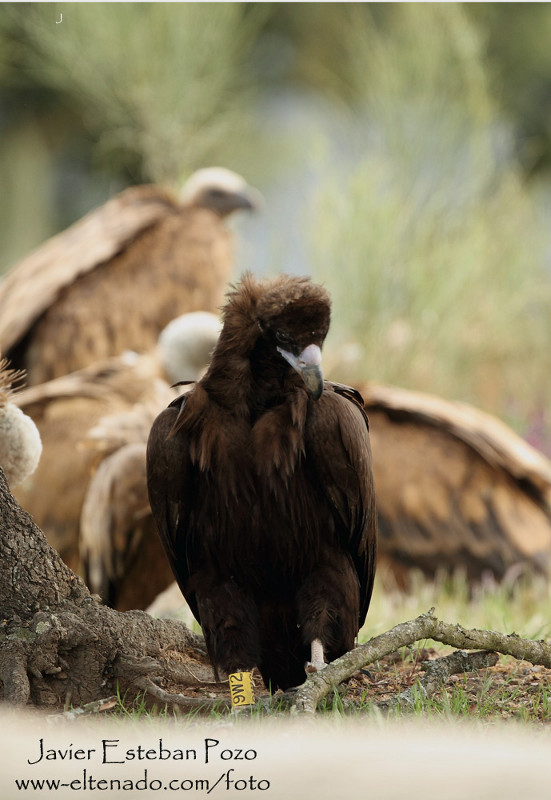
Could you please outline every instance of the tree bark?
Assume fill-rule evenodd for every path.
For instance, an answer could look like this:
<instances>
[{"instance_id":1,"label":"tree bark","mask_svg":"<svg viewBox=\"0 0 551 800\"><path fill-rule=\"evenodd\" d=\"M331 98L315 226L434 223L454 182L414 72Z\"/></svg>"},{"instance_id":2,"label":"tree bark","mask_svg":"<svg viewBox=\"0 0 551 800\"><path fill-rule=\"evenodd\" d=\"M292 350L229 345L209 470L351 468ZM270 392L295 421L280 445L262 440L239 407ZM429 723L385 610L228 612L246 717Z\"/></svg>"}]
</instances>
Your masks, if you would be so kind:
<instances>
[{"instance_id":1,"label":"tree bark","mask_svg":"<svg viewBox=\"0 0 551 800\"><path fill-rule=\"evenodd\" d=\"M66 566L29 515L23 511L10 493L4 474L0 467L0 676L6 701L60 709L72 705L80 706L115 692L133 690L137 693L151 686L158 695L158 686L168 680L175 691L214 680L206 655L202 637L193 634L183 623L173 620L158 620L141 611L133 611L122 614L100 604L90 594L83 581ZM213 702L206 697L205 705Z\"/></svg>"}]
</instances>

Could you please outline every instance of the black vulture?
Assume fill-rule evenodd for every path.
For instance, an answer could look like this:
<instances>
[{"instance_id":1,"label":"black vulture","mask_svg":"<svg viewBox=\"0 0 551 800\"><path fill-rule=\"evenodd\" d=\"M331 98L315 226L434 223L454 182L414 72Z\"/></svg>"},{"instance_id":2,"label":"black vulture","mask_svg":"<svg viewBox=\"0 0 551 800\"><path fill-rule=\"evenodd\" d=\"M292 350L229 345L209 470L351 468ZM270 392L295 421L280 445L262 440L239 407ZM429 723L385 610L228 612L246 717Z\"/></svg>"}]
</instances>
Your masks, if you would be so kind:
<instances>
[{"instance_id":1,"label":"black vulture","mask_svg":"<svg viewBox=\"0 0 551 800\"><path fill-rule=\"evenodd\" d=\"M351 649L369 607L375 570L376 550L376 510L367 419L359 393L347 387L323 381L320 352L330 324L330 299L326 291L305 278L284 275L262 282L247 274L228 294L223 313L223 327L207 373L187 394L176 399L157 417L149 436L147 456L148 490L152 511L178 583L202 629L215 672L234 673L258 668L267 687L285 689L303 683L308 669L317 669Z\"/></svg>"}]
</instances>

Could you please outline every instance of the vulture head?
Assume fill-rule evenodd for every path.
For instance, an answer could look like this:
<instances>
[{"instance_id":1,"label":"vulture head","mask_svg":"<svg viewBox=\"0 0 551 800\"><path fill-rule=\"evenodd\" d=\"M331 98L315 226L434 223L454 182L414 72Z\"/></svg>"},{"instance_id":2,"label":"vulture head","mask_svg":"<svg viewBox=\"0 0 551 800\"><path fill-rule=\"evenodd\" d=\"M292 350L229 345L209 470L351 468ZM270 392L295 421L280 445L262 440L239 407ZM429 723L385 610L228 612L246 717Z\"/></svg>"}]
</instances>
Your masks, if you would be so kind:
<instances>
[{"instance_id":1,"label":"vulture head","mask_svg":"<svg viewBox=\"0 0 551 800\"><path fill-rule=\"evenodd\" d=\"M250 274L245 274L242 279L227 295L228 299L223 311L223 327L206 379L206 387L223 405L222 390L218 391L216 376L231 374L234 378L231 383L243 390L248 386L254 394L256 407L271 403L276 395L283 393L300 382L314 399L319 399L323 390L323 377L321 365L321 349L330 324L330 298L324 288L311 282L308 278L285 275L281 275L271 280L257 280Z\"/></svg>"},{"instance_id":2,"label":"vulture head","mask_svg":"<svg viewBox=\"0 0 551 800\"><path fill-rule=\"evenodd\" d=\"M245 180L238 174L222 167L211 167L198 170L192 174L184 185L180 194L180 201L184 206L204 207L213 211L221 217L226 217L234 211L240 209L256 210L261 204L261 195L257 190L247 184Z\"/></svg>"},{"instance_id":3,"label":"vulture head","mask_svg":"<svg viewBox=\"0 0 551 800\"><path fill-rule=\"evenodd\" d=\"M196 380L202 375L209 361L220 332L220 320L218 316L206 311L197 311L184 314L174 319L164 328L159 337L158 349L163 369L169 381L173 383L183 380Z\"/></svg>"},{"instance_id":4,"label":"vulture head","mask_svg":"<svg viewBox=\"0 0 551 800\"><path fill-rule=\"evenodd\" d=\"M330 298L323 288L313 284L307 279L284 276L258 300L256 314L258 327L263 341L264 349L271 350L272 357L278 360L278 356L298 373L314 399L319 399L323 390L323 376L321 366L321 349L329 328L330 318Z\"/></svg>"},{"instance_id":5,"label":"vulture head","mask_svg":"<svg viewBox=\"0 0 551 800\"><path fill-rule=\"evenodd\" d=\"M21 378L22 374L7 368L7 362L4 358L0 363L0 465L4 471L9 485L13 488L34 472L38 464L42 450L41 436L33 420L12 403L13 387Z\"/></svg>"}]
</instances>

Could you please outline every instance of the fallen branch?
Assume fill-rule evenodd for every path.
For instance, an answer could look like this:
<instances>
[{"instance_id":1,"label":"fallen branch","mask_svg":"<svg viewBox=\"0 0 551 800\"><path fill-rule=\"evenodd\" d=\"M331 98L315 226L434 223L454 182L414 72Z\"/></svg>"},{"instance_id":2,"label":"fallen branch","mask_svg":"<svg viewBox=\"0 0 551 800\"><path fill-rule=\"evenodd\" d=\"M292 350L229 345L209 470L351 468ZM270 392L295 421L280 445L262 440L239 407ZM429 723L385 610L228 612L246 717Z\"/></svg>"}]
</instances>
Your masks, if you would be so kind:
<instances>
[{"instance_id":1,"label":"fallen branch","mask_svg":"<svg viewBox=\"0 0 551 800\"><path fill-rule=\"evenodd\" d=\"M420 640L432 639L453 647L470 650L478 649L492 651L551 668L551 646L542 641L526 640L513 633L508 635L492 631L465 629L461 625L445 623L437 619L432 610L413 620L397 625L389 631L356 648L333 662L320 672L312 673L291 699L292 713L299 714L314 714L318 703L322 700L341 683L360 669L388 655L398 649Z\"/></svg>"},{"instance_id":2,"label":"fallen branch","mask_svg":"<svg viewBox=\"0 0 551 800\"><path fill-rule=\"evenodd\" d=\"M380 711L385 712L401 708L406 709L414 706L419 691L425 700L430 697L443 686L447 679L452 675L473 672L495 665L500 657L494 652L482 651L469 654L462 650L458 650L447 656L422 663L421 668L425 673L424 677L412 686L387 700L374 703L374 707Z\"/></svg>"},{"instance_id":3,"label":"fallen branch","mask_svg":"<svg viewBox=\"0 0 551 800\"><path fill-rule=\"evenodd\" d=\"M58 714L53 714L48 716L48 721L69 720L73 720L81 716L90 716L111 710L116 706L119 701L117 696L113 695L105 698L90 702L82 707L66 710Z\"/></svg>"}]
</instances>

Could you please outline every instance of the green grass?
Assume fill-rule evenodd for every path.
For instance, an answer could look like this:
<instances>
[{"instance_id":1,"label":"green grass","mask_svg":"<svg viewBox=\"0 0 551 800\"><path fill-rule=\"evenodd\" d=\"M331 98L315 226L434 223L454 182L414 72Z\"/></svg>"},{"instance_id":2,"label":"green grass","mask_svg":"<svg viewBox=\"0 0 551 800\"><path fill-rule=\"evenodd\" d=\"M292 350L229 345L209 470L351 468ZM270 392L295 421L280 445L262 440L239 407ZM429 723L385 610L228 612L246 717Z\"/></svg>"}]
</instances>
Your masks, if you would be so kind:
<instances>
[{"instance_id":1,"label":"green grass","mask_svg":"<svg viewBox=\"0 0 551 800\"><path fill-rule=\"evenodd\" d=\"M514 720L526 723L551 723L551 687L548 679L530 691L514 680L520 668L516 665L512 668L508 677L498 683L492 673L486 672L474 679L470 676L459 676L458 680L451 681L434 695L428 698L424 696L420 690L415 693L415 701L411 709L405 712L400 710L392 712L391 716L420 716L426 718L457 720L462 718L477 719L481 721ZM369 703L365 707L369 711Z\"/></svg>"},{"instance_id":2,"label":"green grass","mask_svg":"<svg viewBox=\"0 0 551 800\"><path fill-rule=\"evenodd\" d=\"M548 584L540 577L528 576L512 585L486 585L470 591L462 575L440 576L436 581L430 581L414 572L410 591L406 594L383 584L381 577L377 578L371 606L366 623L359 636L360 643L385 632L397 624L414 618L434 606L436 616L444 621L474 628L497 630L504 633L516 633L522 637L538 639L551 637L551 597ZM489 723L507 719L527 723L551 723L551 677L546 671L501 655L497 671L486 670L465 675L452 676L435 695L427 698L420 690L414 694L415 701L408 710L393 710L388 718L418 718L450 721L466 719ZM453 649L426 639L402 650L398 663L377 662L367 667L376 682L369 681L352 699L346 684L334 690L320 705L318 710L321 717L332 719L354 716L376 718L381 715L373 706L375 684L382 676L388 676L390 685L402 692L421 677L418 667L420 652L423 648L434 648L439 656L447 655ZM109 714L121 719L153 721L161 718L168 721L176 719L195 724L220 722L228 719L227 710L217 707L207 713L179 714L151 707L140 694L136 699L119 695L117 707ZM265 711L259 708L251 716L255 721L266 717ZM284 709L274 709L282 714L288 716ZM246 720L238 718L239 724Z\"/></svg>"},{"instance_id":3,"label":"green grass","mask_svg":"<svg viewBox=\"0 0 551 800\"><path fill-rule=\"evenodd\" d=\"M446 622L458 623L468 628L492 629L507 633L516 633L520 636L536 639L551 637L551 596L548 583L540 576L527 576L513 585L491 583L474 589L471 594L467 583L460 574L451 577L443 575L431 582L415 571L412 575L412 589L405 594L395 589L384 588L382 578L377 577L372 601L365 626L360 633L360 641L364 641L389 629L399 623L416 617L434 607L436 616Z\"/></svg>"},{"instance_id":4,"label":"green grass","mask_svg":"<svg viewBox=\"0 0 551 800\"><path fill-rule=\"evenodd\" d=\"M460 624L468 628L489 629L533 639L549 639L551 635L551 594L549 584L540 577L527 575L512 585L488 585L469 591L467 583L461 575L450 577L442 576L434 581L427 580L418 573L412 576L411 591L406 594L383 586L381 579L377 579L372 602L366 623L360 634L360 643L382 633L399 623L416 617L434 606L436 616L443 621ZM501 656L495 671L487 670L465 675L454 676L432 697L426 698L419 690L412 708L407 711L393 711L390 716L414 716L449 719L474 718L493 722L503 719L534 723L551 723L551 676L544 670L506 656ZM401 666L414 668L420 648L434 648L442 657L452 649L429 639L402 650ZM375 664L368 669L374 673L394 675L397 686L407 670ZM358 711L370 711L371 698L365 693Z\"/></svg>"}]
</instances>

